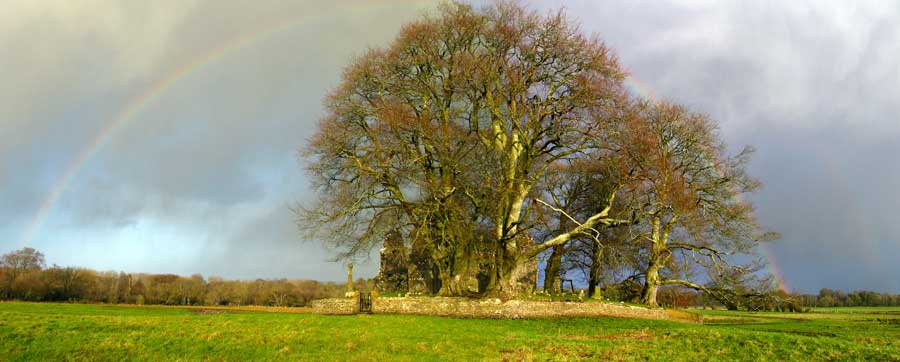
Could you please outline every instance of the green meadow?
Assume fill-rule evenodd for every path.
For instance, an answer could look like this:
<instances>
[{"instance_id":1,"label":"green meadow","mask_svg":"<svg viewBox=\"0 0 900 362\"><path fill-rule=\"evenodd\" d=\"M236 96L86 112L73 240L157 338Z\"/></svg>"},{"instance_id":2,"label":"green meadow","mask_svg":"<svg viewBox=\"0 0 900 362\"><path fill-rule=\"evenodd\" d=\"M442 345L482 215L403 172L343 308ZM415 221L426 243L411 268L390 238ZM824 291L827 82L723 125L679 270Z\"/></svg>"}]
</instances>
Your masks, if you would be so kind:
<instances>
[{"instance_id":1,"label":"green meadow","mask_svg":"<svg viewBox=\"0 0 900 362\"><path fill-rule=\"evenodd\" d=\"M632 360L687 361L710 360L743 361L783 360L787 361L842 360L900 361L900 308L842 308L818 309L804 314L704 311L705 325L613 318L587 319L486 320L390 315L325 316L299 313L66 304L0 303L0 361L330 361L525 361Z\"/></svg>"}]
</instances>

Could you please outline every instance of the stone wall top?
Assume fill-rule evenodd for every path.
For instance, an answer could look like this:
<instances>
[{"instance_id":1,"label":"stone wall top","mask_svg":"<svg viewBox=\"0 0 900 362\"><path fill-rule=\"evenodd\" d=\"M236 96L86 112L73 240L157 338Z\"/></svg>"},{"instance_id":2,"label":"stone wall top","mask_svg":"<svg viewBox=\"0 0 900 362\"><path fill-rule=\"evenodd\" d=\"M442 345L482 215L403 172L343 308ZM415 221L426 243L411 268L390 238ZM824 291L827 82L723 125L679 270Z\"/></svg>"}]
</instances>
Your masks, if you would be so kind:
<instances>
[{"instance_id":1,"label":"stone wall top","mask_svg":"<svg viewBox=\"0 0 900 362\"><path fill-rule=\"evenodd\" d=\"M659 320L672 320L697 323L702 323L702 317L687 312L596 301L577 302L571 301L540 301L518 300L502 301L498 299L475 299L452 297L375 297L372 301L372 314L404 314L472 318L516 319L527 318L607 317L633 318ZM312 304L313 312L323 314L353 314L359 312L359 298L354 298L316 300Z\"/></svg>"}]
</instances>

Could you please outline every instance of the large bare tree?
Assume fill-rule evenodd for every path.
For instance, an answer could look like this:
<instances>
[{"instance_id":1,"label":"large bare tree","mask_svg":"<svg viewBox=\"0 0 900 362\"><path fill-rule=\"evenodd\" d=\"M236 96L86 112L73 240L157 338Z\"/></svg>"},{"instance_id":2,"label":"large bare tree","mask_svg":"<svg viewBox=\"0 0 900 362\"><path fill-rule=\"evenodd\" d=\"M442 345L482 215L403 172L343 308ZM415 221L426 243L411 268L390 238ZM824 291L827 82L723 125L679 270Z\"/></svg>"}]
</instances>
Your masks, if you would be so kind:
<instances>
[{"instance_id":1,"label":"large bare tree","mask_svg":"<svg viewBox=\"0 0 900 362\"><path fill-rule=\"evenodd\" d=\"M510 3L500 2L480 10L458 2L445 5L435 14L406 25L396 40L386 49L371 50L348 66L343 81L326 102L327 115L304 153L321 196L317 203L301 211L302 224L318 238L344 248L345 255L369 251L389 230L404 229L411 238L427 238L441 259L475 248L493 258L486 289L501 296L515 296L518 281L529 262L545 249L559 246L601 224L609 222L608 207L570 225L537 244L532 237L536 223L529 219L551 165L595 153L606 120L617 116L623 97L621 82L624 75L612 53L598 39L586 37L560 13L542 16ZM473 242L476 248L460 247Z\"/></svg>"},{"instance_id":2,"label":"large bare tree","mask_svg":"<svg viewBox=\"0 0 900 362\"><path fill-rule=\"evenodd\" d=\"M633 226L636 242L644 246L644 285L641 297L642 304L657 306L657 290L660 285L674 284L703 291L725 302L740 278L745 279L758 270L755 249L759 242L774 238L775 234L765 232L756 221L751 204L742 196L759 188L761 184L746 173L746 164L753 149L748 147L733 156L727 154L725 145L718 134L716 123L704 115L691 112L682 106L665 102L639 101L634 107L634 116L627 118L613 143L631 178L623 191L636 201L635 208L642 222Z\"/></svg>"}]
</instances>

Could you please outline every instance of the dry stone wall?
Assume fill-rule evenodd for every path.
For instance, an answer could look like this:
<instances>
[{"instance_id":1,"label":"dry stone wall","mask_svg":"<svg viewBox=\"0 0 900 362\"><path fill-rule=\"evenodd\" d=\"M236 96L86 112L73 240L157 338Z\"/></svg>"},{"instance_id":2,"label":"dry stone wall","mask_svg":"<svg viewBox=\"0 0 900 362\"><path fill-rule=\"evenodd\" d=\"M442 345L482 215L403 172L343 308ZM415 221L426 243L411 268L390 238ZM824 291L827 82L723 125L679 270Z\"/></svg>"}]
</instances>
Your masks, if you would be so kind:
<instances>
[{"instance_id":1,"label":"dry stone wall","mask_svg":"<svg viewBox=\"0 0 900 362\"><path fill-rule=\"evenodd\" d=\"M673 320L685 322L702 323L702 316L687 312L592 301L582 302L560 302L513 300L503 302L498 299L476 299L445 297L378 297L373 295L371 309L373 314L404 314L472 318L516 319L525 318L594 317L616 317L658 320ZM353 293L346 298L337 298L316 300L311 303L312 311L319 314L344 315L360 313L359 293Z\"/></svg>"},{"instance_id":2,"label":"dry stone wall","mask_svg":"<svg viewBox=\"0 0 900 362\"><path fill-rule=\"evenodd\" d=\"M556 302L512 300L504 302L497 299L479 299L436 297L407 297L405 298L376 298L372 304L372 312L376 314L408 314L476 318L507 318L511 319L526 318L565 317L595 317L602 316L666 320L670 319L665 310L599 302Z\"/></svg>"},{"instance_id":3,"label":"dry stone wall","mask_svg":"<svg viewBox=\"0 0 900 362\"><path fill-rule=\"evenodd\" d=\"M359 302L358 298L330 298L328 299L321 299L312 301L311 306L314 313L322 314L343 315L355 314L359 312Z\"/></svg>"}]
</instances>

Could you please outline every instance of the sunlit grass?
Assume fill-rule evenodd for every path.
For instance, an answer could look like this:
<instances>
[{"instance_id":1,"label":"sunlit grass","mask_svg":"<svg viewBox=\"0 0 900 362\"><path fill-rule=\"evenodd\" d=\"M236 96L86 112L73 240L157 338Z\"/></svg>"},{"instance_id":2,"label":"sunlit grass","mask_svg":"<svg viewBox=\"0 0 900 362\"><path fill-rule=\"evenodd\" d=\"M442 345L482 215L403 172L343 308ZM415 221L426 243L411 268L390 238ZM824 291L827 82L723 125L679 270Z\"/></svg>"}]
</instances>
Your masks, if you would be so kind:
<instances>
[{"instance_id":1,"label":"sunlit grass","mask_svg":"<svg viewBox=\"0 0 900 362\"><path fill-rule=\"evenodd\" d=\"M22 361L45 360L93 360L108 361L131 360L225 360L229 361L302 360L370 361L375 360L425 361L432 360L661 360L874 360L883 361L900 360L900 328L897 315L883 314L900 308L851 311L828 310L802 314L700 311L710 324L702 325L671 322L608 318L590 319L485 320L389 315L326 316L307 314L229 310L213 313L177 308L17 303L0 303L0 360Z\"/></svg>"}]
</instances>

